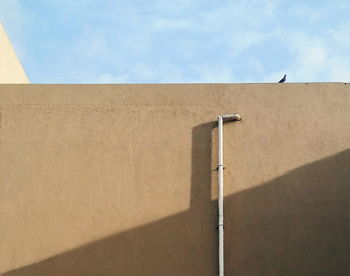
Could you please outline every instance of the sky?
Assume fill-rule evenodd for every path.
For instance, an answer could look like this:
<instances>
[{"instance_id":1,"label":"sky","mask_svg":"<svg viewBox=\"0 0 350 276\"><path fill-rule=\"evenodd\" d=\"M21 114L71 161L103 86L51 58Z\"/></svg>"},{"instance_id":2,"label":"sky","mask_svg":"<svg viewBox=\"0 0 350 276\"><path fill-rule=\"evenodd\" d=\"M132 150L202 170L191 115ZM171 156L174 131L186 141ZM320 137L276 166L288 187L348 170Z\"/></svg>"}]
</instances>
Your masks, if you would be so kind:
<instances>
[{"instance_id":1,"label":"sky","mask_svg":"<svg viewBox=\"0 0 350 276\"><path fill-rule=\"evenodd\" d=\"M287 73L287 82L350 82L350 0L344 0L206 0L0 0L0 18L32 83L231 83L276 82Z\"/></svg>"}]
</instances>

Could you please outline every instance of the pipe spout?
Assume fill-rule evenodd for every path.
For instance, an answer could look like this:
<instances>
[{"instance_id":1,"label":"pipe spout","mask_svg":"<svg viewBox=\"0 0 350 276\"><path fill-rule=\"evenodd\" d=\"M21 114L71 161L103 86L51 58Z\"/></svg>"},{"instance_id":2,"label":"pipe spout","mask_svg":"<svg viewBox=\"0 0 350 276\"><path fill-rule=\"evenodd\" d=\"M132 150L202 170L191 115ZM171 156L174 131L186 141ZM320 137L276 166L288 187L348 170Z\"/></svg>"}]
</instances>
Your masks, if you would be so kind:
<instances>
[{"instance_id":1,"label":"pipe spout","mask_svg":"<svg viewBox=\"0 0 350 276\"><path fill-rule=\"evenodd\" d=\"M231 114L221 115L217 118L220 118L221 117L224 122L227 121L241 121L241 116L239 114L235 113Z\"/></svg>"}]
</instances>

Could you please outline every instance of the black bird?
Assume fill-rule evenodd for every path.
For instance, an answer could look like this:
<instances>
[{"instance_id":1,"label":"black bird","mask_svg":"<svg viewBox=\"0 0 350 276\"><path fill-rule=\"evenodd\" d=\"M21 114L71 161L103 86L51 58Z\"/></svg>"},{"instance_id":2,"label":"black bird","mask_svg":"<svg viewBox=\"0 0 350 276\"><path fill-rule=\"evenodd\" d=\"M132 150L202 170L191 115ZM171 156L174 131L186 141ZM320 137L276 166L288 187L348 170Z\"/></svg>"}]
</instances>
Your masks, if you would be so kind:
<instances>
[{"instance_id":1,"label":"black bird","mask_svg":"<svg viewBox=\"0 0 350 276\"><path fill-rule=\"evenodd\" d=\"M280 83L284 83L286 80L286 73L283 78L278 82Z\"/></svg>"}]
</instances>

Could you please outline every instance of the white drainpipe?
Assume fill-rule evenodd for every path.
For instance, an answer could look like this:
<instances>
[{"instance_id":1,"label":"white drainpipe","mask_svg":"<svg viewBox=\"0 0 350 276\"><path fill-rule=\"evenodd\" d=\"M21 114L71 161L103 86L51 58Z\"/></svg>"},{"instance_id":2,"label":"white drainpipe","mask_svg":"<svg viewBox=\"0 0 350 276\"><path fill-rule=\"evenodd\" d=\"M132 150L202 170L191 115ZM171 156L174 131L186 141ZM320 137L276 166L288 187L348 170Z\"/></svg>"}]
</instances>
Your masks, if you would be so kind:
<instances>
[{"instance_id":1,"label":"white drainpipe","mask_svg":"<svg viewBox=\"0 0 350 276\"><path fill-rule=\"evenodd\" d=\"M224 182L223 175L223 171L224 167L223 160L223 121L241 121L241 116L235 113L228 115L222 115L218 116L218 168L217 166L218 172L218 219L219 241L219 276L224 276L224 225L223 202L223 198L224 200L223 191Z\"/></svg>"}]
</instances>

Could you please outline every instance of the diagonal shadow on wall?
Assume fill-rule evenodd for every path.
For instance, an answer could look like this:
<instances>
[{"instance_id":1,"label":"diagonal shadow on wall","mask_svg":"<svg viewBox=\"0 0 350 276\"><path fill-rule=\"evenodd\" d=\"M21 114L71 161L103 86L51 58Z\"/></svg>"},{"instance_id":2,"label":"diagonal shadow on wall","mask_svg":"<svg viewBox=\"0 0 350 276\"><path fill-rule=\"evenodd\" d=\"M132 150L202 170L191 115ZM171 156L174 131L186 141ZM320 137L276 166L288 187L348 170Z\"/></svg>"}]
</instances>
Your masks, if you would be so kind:
<instances>
[{"instance_id":1,"label":"diagonal shadow on wall","mask_svg":"<svg viewBox=\"0 0 350 276\"><path fill-rule=\"evenodd\" d=\"M350 149L329 157L303 166L254 188L225 197L225 263L226 275L349 275L350 271L349 253L350 213L349 207L350 197ZM36 263L4 273L3 276L76 275L217 275L217 265L216 201L211 201L211 149L212 143L211 134L215 124L209 123L194 127L192 135L192 167L191 206L189 210L143 226L96 241Z\"/></svg>"}]
</instances>

